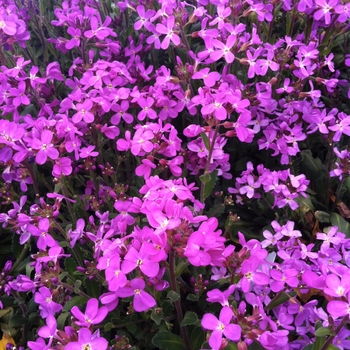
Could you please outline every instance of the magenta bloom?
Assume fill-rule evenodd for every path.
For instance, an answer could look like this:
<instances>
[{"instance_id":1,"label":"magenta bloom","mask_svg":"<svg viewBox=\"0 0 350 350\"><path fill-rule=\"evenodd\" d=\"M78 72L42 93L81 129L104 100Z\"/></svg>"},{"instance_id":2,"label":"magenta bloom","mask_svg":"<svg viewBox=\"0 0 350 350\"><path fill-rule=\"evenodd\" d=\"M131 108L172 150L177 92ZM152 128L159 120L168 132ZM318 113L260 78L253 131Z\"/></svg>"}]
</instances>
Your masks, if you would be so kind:
<instances>
[{"instance_id":1,"label":"magenta bloom","mask_svg":"<svg viewBox=\"0 0 350 350\"><path fill-rule=\"evenodd\" d=\"M234 324L230 324L233 314L232 310L227 306L222 308L219 318L218 320L214 315L208 313L203 316L201 323L203 327L208 330L212 330L209 340L209 344L213 350L219 350L222 344L223 334L226 338L235 342L239 341L241 337L241 326Z\"/></svg>"},{"instance_id":2,"label":"magenta bloom","mask_svg":"<svg viewBox=\"0 0 350 350\"><path fill-rule=\"evenodd\" d=\"M57 330L57 323L55 318L53 315L49 315L46 319L46 326L41 327L38 332L38 335L43 338L47 338L52 339L52 338L55 334Z\"/></svg>"},{"instance_id":3,"label":"magenta bloom","mask_svg":"<svg viewBox=\"0 0 350 350\"><path fill-rule=\"evenodd\" d=\"M65 346L65 350L88 350L86 349L93 350L106 350L108 346L108 342L105 338L99 337L99 331L98 331L93 334L91 334L90 330L86 328L81 328L78 333L78 342L71 342Z\"/></svg>"},{"instance_id":4,"label":"magenta bloom","mask_svg":"<svg viewBox=\"0 0 350 350\"><path fill-rule=\"evenodd\" d=\"M82 313L77 306L74 306L71 311L71 312L76 319L77 319L76 324L82 327L88 327L91 325L99 324L100 323L104 320L108 313L108 311L107 307L103 306L100 308L98 308L98 300L94 298L89 300L86 307L85 314Z\"/></svg>"},{"instance_id":5,"label":"magenta bloom","mask_svg":"<svg viewBox=\"0 0 350 350\"><path fill-rule=\"evenodd\" d=\"M158 274L159 270L159 264L151 260L151 257L147 253L145 248L141 247L139 252L133 247L131 247L126 255L122 264L122 270L124 273L128 273L139 267L144 274L149 277L154 277Z\"/></svg>"},{"instance_id":6,"label":"magenta bloom","mask_svg":"<svg viewBox=\"0 0 350 350\"><path fill-rule=\"evenodd\" d=\"M133 305L135 311L140 312L148 310L156 305L156 301L151 295L144 291L145 285L144 279L136 278L131 280L129 284L123 288L119 288L117 292L116 291L117 296L122 297L127 297L134 296Z\"/></svg>"},{"instance_id":7,"label":"magenta bloom","mask_svg":"<svg viewBox=\"0 0 350 350\"><path fill-rule=\"evenodd\" d=\"M350 290L350 274L348 273L344 273L340 280L338 276L334 274L331 274L326 277L326 282L325 280L327 287L323 289L325 294L335 297L341 297L348 293Z\"/></svg>"},{"instance_id":8,"label":"magenta bloom","mask_svg":"<svg viewBox=\"0 0 350 350\"><path fill-rule=\"evenodd\" d=\"M9 91L12 96L14 96L13 103L14 107L17 107L21 105L21 104L28 105L30 104L30 100L29 99L25 94L26 87L26 83L24 81L20 81L18 85L18 88L11 88Z\"/></svg>"},{"instance_id":9,"label":"magenta bloom","mask_svg":"<svg viewBox=\"0 0 350 350\"><path fill-rule=\"evenodd\" d=\"M110 261L105 271L106 280L108 283L108 287L110 291L117 291L120 287L124 287L127 283L127 279L125 275L124 271L121 270L120 263L120 256L117 254L115 254Z\"/></svg>"},{"instance_id":10,"label":"magenta bloom","mask_svg":"<svg viewBox=\"0 0 350 350\"><path fill-rule=\"evenodd\" d=\"M26 230L34 236L38 238L37 245L38 249L45 250L47 246L52 247L57 244L50 234L48 232L50 228L50 223L49 219L45 218L39 220L38 227L37 227L33 225L29 224Z\"/></svg>"},{"instance_id":11,"label":"magenta bloom","mask_svg":"<svg viewBox=\"0 0 350 350\"><path fill-rule=\"evenodd\" d=\"M51 142L53 137L53 133L49 130L43 130L43 131L41 135L41 139L34 138L32 142L32 148L35 150L39 150L36 156L36 160L37 164L41 165L45 163L46 162L48 157L54 160L58 158L59 154L58 150L57 150Z\"/></svg>"},{"instance_id":12,"label":"magenta bloom","mask_svg":"<svg viewBox=\"0 0 350 350\"><path fill-rule=\"evenodd\" d=\"M216 72L210 72L210 68L205 68L193 74L192 79L203 79L205 86L209 87L213 87L216 83L221 77L220 73Z\"/></svg>"},{"instance_id":13,"label":"magenta bloom","mask_svg":"<svg viewBox=\"0 0 350 350\"><path fill-rule=\"evenodd\" d=\"M69 50L75 47L79 47L80 45L81 30L77 28L78 29L74 28L70 27L69 29L68 27L67 33L71 35L72 37L65 45L66 49L70 49Z\"/></svg>"},{"instance_id":14,"label":"magenta bloom","mask_svg":"<svg viewBox=\"0 0 350 350\"><path fill-rule=\"evenodd\" d=\"M94 115L90 111L93 105L93 102L88 99L83 102L84 103L79 103L76 105L77 113L75 113L72 117L73 124L74 123L78 123L83 119L86 123L90 123L94 121Z\"/></svg>"},{"instance_id":15,"label":"magenta bloom","mask_svg":"<svg viewBox=\"0 0 350 350\"><path fill-rule=\"evenodd\" d=\"M236 41L236 36L234 35L230 35L227 39L226 44L225 44L219 40L215 39L214 38L213 43L214 47L218 50L216 50L210 54L210 58L215 61L217 61L221 58L224 57L226 63L231 63L234 61L235 57L233 53L231 51L232 47L235 45Z\"/></svg>"},{"instance_id":16,"label":"magenta bloom","mask_svg":"<svg viewBox=\"0 0 350 350\"><path fill-rule=\"evenodd\" d=\"M150 97L145 98L141 97L140 99L139 97L138 103L139 105L142 109L138 115L138 119L141 121L142 121L147 117L149 117L151 119L156 119L157 117L157 115L155 111L151 108L154 103L154 99Z\"/></svg>"},{"instance_id":17,"label":"magenta bloom","mask_svg":"<svg viewBox=\"0 0 350 350\"><path fill-rule=\"evenodd\" d=\"M252 256L247 260L243 262L241 271L243 275L243 276L241 280L241 287L243 292L249 292L250 288L250 286L252 282L258 285L267 285L269 282L269 276L262 272L258 272L257 270L261 262L258 258Z\"/></svg>"},{"instance_id":18,"label":"magenta bloom","mask_svg":"<svg viewBox=\"0 0 350 350\"><path fill-rule=\"evenodd\" d=\"M46 318L50 315L54 315L56 312L60 312L62 309L62 305L59 304L53 301L52 298L51 291L46 287L41 287L37 293L35 293L34 297L34 301L38 304L39 304L40 315L42 318Z\"/></svg>"},{"instance_id":19,"label":"magenta bloom","mask_svg":"<svg viewBox=\"0 0 350 350\"><path fill-rule=\"evenodd\" d=\"M140 19L139 20L135 22L134 27L135 30L139 30L147 23L150 18L154 16L155 12L154 10L149 10L145 11L145 9L143 5L138 5L136 9L138 14L139 14Z\"/></svg>"},{"instance_id":20,"label":"magenta bloom","mask_svg":"<svg viewBox=\"0 0 350 350\"><path fill-rule=\"evenodd\" d=\"M161 49L166 50L169 46L171 40L176 47L180 44L180 37L176 34L175 33L173 29L175 22L175 20L174 16L170 16L167 20L166 26L162 24L158 23L156 27L157 32L161 34L166 34L166 36L163 41L161 45Z\"/></svg>"},{"instance_id":21,"label":"magenta bloom","mask_svg":"<svg viewBox=\"0 0 350 350\"><path fill-rule=\"evenodd\" d=\"M70 159L66 157L61 157L63 158L58 159L55 164L53 168L52 175L58 178L58 176L59 178L62 174L67 176L71 174L72 172L71 160Z\"/></svg>"}]
</instances>

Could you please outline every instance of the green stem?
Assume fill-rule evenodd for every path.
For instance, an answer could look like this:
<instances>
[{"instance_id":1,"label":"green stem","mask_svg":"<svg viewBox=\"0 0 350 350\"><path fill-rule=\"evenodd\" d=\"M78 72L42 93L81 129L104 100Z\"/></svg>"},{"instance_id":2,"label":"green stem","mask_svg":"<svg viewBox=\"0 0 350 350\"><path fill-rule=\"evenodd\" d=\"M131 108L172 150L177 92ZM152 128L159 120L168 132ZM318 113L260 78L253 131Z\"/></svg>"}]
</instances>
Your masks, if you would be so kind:
<instances>
[{"instance_id":1,"label":"green stem","mask_svg":"<svg viewBox=\"0 0 350 350\"><path fill-rule=\"evenodd\" d=\"M8 274L9 275L13 275L11 274L15 271L18 266L22 261L26 255L29 249L29 245L30 244L26 243L20 254L20 255L16 260Z\"/></svg>"},{"instance_id":2,"label":"green stem","mask_svg":"<svg viewBox=\"0 0 350 350\"><path fill-rule=\"evenodd\" d=\"M59 230L67 242L69 243L69 238L65 231L64 230L58 222L54 220L53 222L55 227ZM79 266L83 266L83 262L80 256L75 247L71 249L75 258L79 265Z\"/></svg>"},{"instance_id":3,"label":"green stem","mask_svg":"<svg viewBox=\"0 0 350 350\"><path fill-rule=\"evenodd\" d=\"M65 283L61 282L59 282L59 285L71 291L72 291L81 296L88 299L88 300L92 298L91 297L82 291L80 290L77 291L74 287Z\"/></svg>"},{"instance_id":4,"label":"green stem","mask_svg":"<svg viewBox=\"0 0 350 350\"><path fill-rule=\"evenodd\" d=\"M205 169L204 171L204 175L208 174L212 156L214 149L214 147L218 133L219 129L219 123L217 123L215 129L215 130L212 141L210 145L208 157ZM201 184L200 191L200 202L204 204L204 197L205 183L202 182Z\"/></svg>"},{"instance_id":5,"label":"green stem","mask_svg":"<svg viewBox=\"0 0 350 350\"><path fill-rule=\"evenodd\" d=\"M67 199L65 201L69 212L72 220L73 220L74 224L77 221L76 216L75 216L71 202ZM66 181L63 177L62 180L62 189L63 195L67 198L69 198L68 191L67 193Z\"/></svg>"},{"instance_id":6,"label":"green stem","mask_svg":"<svg viewBox=\"0 0 350 350\"><path fill-rule=\"evenodd\" d=\"M181 326L181 324L183 320L183 315L181 306L180 299L174 302L177 315L178 322L179 324L182 337L184 339L186 350L191 350L191 348L187 332L185 326ZM171 287L174 292L178 293L177 284L175 273L175 253L173 249L171 247L169 254L169 267Z\"/></svg>"},{"instance_id":7,"label":"green stem","mask_svg":"<svg viewBox=\"0 0 350 350\"><path fill-rule=\"evenodd\" d=\"M329 336L325 342L320 350L327 350L329 346L332 342L334 339L348 322L348 315L347 315L343 317L343 318L337 327L334 332L334 335Z\"/></svg>"},{"instance_id":8,"label":"green stem","mask_svg":"<svg viewBox=\"0 0 350 350\"><path fill-rule=\"evenodd\" d=\"M33 185L36 197L39 197L39 189L38 184L35 177L34 173L31 166L30 165L27 161L24 161L23 164L27 170L33 182Z\"/></svg>"}]
</instances>

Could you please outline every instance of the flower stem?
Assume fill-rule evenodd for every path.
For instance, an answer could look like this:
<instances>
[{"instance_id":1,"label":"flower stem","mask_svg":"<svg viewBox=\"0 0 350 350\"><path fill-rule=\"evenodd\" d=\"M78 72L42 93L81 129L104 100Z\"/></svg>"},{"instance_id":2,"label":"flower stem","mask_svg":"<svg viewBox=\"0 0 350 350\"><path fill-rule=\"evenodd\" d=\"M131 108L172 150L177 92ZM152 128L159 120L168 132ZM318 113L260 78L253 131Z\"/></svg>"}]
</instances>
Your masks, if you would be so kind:
<instances>
[{"instance_id":1,"label":"flower stem","mask_svg":"<svg viewBox=\"0 0 350 350\"><path fill-rule=\"evenodd\" d=\"M219 123L216 123L216 125L212 141L210 145L208 157L206 165L204 172L204 175L208 174L212 156L214 149L215 144L219 129ZM204 204L205 199L204 198L205 183L202 182L201 184L200 193L200 202Z\"/></svg>"},{"instance_id":2,"label":"flower stem","mask_svg":"<svg viewBox=\"0 0 350 350\"><path fill-rule=\"evenodd\" d=\"M180 327L181 334L184 340L185 344L186 350L191 350L191 348L187 332L185 326L181 326L181 324L183 320L183 315L181 306L180 299L179 299L174 302L177 315L178 322ZM171 249L169 253L169 267L171 287L174 292L178 293L177 284L175 273L175 253L173 249Z\"/></svg>"},{"instance_id":3,"label":"flower stem","mask_svg":"<svg viewBox=\"0 0 350 350\"><path fill-rule=\"evenodd\" d=\"M320 350L327 350L329 346L332 342L334 339L343 328L348 322L348 319L349 315L345 315L337 327L334 332L334 335L329 336L325 342Z\"/></svg>"}]
</instances>

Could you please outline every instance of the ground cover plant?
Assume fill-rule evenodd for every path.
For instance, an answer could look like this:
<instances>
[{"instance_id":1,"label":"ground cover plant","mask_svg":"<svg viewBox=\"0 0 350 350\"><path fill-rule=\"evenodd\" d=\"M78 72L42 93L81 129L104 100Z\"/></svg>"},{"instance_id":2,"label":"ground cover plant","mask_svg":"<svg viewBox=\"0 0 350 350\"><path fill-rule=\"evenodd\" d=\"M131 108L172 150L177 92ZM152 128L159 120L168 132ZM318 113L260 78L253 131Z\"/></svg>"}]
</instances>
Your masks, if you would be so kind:
<instances>
[{"instance_id":1,"label":"ground cover plant","mask_svg":"<svg viewBox=\"0 0 350 350\"><path fill-rule=\"evenodd\" d=\"M0 269L0 327L3 334L2 349L62 350L151 349L177 350L220 349L323 350L350 349L350 154L349 31L350 6L346 0L200 0L194 1L0 0Z\"/></svg>"}]
</instances>

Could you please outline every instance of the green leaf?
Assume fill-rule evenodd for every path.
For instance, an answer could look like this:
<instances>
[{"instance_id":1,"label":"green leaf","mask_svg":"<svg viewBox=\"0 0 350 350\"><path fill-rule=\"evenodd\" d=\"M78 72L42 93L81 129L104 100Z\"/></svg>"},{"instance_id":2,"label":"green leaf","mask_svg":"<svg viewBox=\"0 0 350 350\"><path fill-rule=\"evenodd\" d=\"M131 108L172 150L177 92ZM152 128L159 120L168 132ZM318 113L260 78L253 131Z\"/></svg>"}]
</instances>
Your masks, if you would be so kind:
<instances>
[{"instance_id":1,"label":"green leaf","mask_svg":"<svg viewBox=\"0 0 350 350\"><path fill-rule=\"evenodd\" d=\"M207 135L203 132L201 133L200 134L200 135L203 141L205 146L208 151L210 150L210 143Z\"/></svg>"},{"instance_id":2,"label":"green leaf","mask_svg":"<svg viewBox=\"0 0 350 350\"><path fill-rule=\"evenodd\" d=\"M208 183L211 179L211 177L209 173L202 175L199 177L201 182L204 184Z\"/></svg>"},{"instance_id":3,"label":"green leaf","mask_svg":"<svg viewBox=\"0 0 350 350\"><path fill-rule=\"evenodd\" d=\"M111 330L112 328L113 330L114 324L111 322L109 322L105 324L104 327L104 331L107 332Z\"/></svg>"},{"instance_id":4,"label":"green leaf","mask_svg":"<svg viewBox=\"0 0 350 350\"><path fill-rule=\"evenodd\" d=\"M196 313L191 311L187 311L182 322L181 321L181 326L183 326L194 325L198 323L198 317Z\"/></svg>"},{"instance_id":5,"label":"green leaf","mask_svg":"<svg viewBox=\"0 0 350 350\"><path fill-rule=\"evenodd\" d=\"M263 348L259 342L255 341L247 348L250 350L263 350Z\"/></svg>"},{"instance_id":6,"label":"green leaf","mask_svg":"<svg viewBox=\"0 0 350 350\"><path fill-rule=\"evenodd\" d=\"M340 350L340 348L332 344L330 344L327 348L327 350Z\"/></svg>"},{"instance_id":7,"label":"green leaf","mask_svg":"<svg viewBox=\"0 0 350 350\"><path fill-rule=\"evenodd\" d=\"M350 224L342 217L339 214L335 213L331 213L331 218L330 218L332 226L337 226L339 231L343 233L345 233L347 238L350 238Z\"/></svg>"},{"instance_id":8,"label":"green leaf","mask_svg":"<svg viewBox=\"0 0 350 350\"><path fill-rule=\"evenodd\" d=\"M158 333L152 338L152 344L157 347L164 350L180 350L185 349L185 345L183 340L181 337L170 332L163 331Z\"/></svg>"},{"instance_id":9,"label":"green leaf","mask_svg":"<svg viewBox=\"0 0 350 350\"><path fill-rule=\"evenodd\" d=\"M328 213L321 211L316 211L315 214L316 219L320 222L323 223L330 223L330 215Z\"/></svg>"},{"instance_id":10,"label":"green leaf","mask_svg":"<svg viewBox=\"0 0 350 350\"><path fill-rule=\"evenodd\" d=\"M12 311L14 310L10 307L10 308L1 309L0 312L0 318L6 315Z\"/></svg>"},{"instance_id":11,"label":"green leaf","mask_svg":"<svg viewBox=\"0 0 350 350\"><path fill-rule=\"evenodd\" d=\"M313 349L313 345L311 344L307 345L306 348L305 346L303 350L312 350Z\"/></svg>"},{"instance_id":12,"label":"green leaf","mask_svg":"<svg viewBox=\"0 0 350 350\"><path fill-rule=\"evenodd\" d=\"M12 252L16 258L19 258L24 247L25 246L21 245L19 241L20 235L16 234L18 233L13 233L12 240L12 244L11 248Z\"/></svg>"},{"instance_id":13,"label":"green leaf","mask_svg":"<svg viewBox=\"0 0 350 350\"><path fill-rule=\"evenodd\" d=\"M295 292L291 292L288 294L287 294L285 292L277 294L275 298L271 300L271 301L265 308L265 310L270 310L287 301L292 297L296 295L296 293Z\"/></svg>"},{"instance_id":14,"label":"green leaf","mask_svg":"<svg viewBox=\"0 0 350 350\"><path fill-rule=\"evenodd\" d=\"M100 283L97 282L97 280L91 280L87 278L84 283L88 295L95 298L99 298L100 294L101 296L101 291L100 287L101 287Z\"/></svg>"},{"instance_id":15,"label":"green leaf","mask_svg":"<svg viewBox=\"0 0 350 350\"><path fill-rule=\"evenodd\" d=\"M84 297L78 295L78 296L73 297L71 300L67 301L67 302L63 308L63 311L69 311L75 306L79 306L85 304L87 301L88 300Z\"/></svg>"},{"instance_id":16,"label":"green leaf","mask_svg":"<svg viewBox=\"0 0 350 350\"><path fill-rule=\"evenodd\" d=\"M19 314L16 314L12 316L8 324L9 324L10 327L18 327L24 325L27 321L23 316Z\"/></svg>"},{"instance_id":17,"label":"green leaf","mask_svg":"<svg viewBox=\"0 0 350 350\"><path fill-rule=\"evenodd\" d=\"M192 301L197 301L199 300L199 296L195 294L188 294L187 298L185 299Z\"/></svg>"},{"instance_id":18,"label":"green leaf","mask_svg":"<svg viewBox=\"0 0 350 350\"><path fill-rule=\"evenodd\" d=\"M204 196L204 200L210 196L211 195L214 188L216 184L218 172L218 170L214 170L210 175L210 182L209 180L206 184L205 182Z\"/></svg>"},{"instance_id":19,"label":"green leaf","mask_svg":"<svg viewBox=\"0 0 350 350\"><path fill-rule=\"evenodd\" d=\"M167 298L173 301L174 302L179 300L180 299L180 295L177 293L173 291L169 291L167 295Z\"/></svg>"},{"instance_id":20,"label":"green leaf","mask_svg":"<svg viewBox=\"0 0 350 350\"><path fill-rule=\"evenodd\" d=\"M190 339L191 349L193 350L197 350L201 349L203 344L205 341L205 333L202 328L203 327L195 327L190 334Z\"/></svg>"},{"instance_id":21,"label":"green leaf","mask_svg":"<svg viewBox=\"0 0 350 350\"><path fill-rule=\"evenodd\" d=\"M57 321L57 328L59 329L63 329L65 325L66 320L70 314L70 312L66 311L68 312L63 312L58 316Z\"/></svg>"},{"instance_id":22,"label":"green leaf","mask_svg":"<svg viewBox=\"0 0 350 350\"><path fill-rule=\"evenodd\" d=\"M333 333L331 329L327 327L321 327L316 330L315 334L317 337L321 337L329 335L332 335Z\"/></svg>"},{"instance_id":23,"label":"green leaf","mask_svg":"<svg viewBox=\"0 0 350 350\"><path fill-rule=\"evenodd\" d=\"M315 211L314 205L313 205L309 196L306 198L300 195L294 200L301 206L299 207L303 207L305 211L305 213L309 211L309 210L313 212Z\"/></svg>"},{"instance_id":24,"label":"green leaf","mask_svg":"<svg viewBox=\"0 0 350 350\"><path fill-rule=\"evenodd\" d=\"M230 342L229 342L228 346L224 349L229 350L237 350L238 348L236 343Z\"/></svg>"},{"instance_id":25,"label":"green leaf","mask_svg":"<svg viewBox=\"0 0 350 350\"><path fill-rule=\"evenodd\" d=\"M176 277L180 276L185 269L189 266L189 262L185 260L181 260L177 265L175 269L175 275Z\"/></svg>"},{"instance_id":26,"label":"green leaf","mask_svg":"<svg viewBox=\"0 0 350 350\"><path fill-rule=\"evenodd\" d=\"M151 318L156 324L158 326L160 325L162 320L163 320L163 315L164 317L163 310L160 308L153 308L151 314Z\"/></svg>"},{"instance_id":27,"label":"green leaf","mask_svg":"<svg viewBox=\"0 0 350 350\"><path fill-rule=\"evenodd\" d=\"M345 180L344 178L343 185L347 190L350 194L350 177L347 177Z\"/></svg>"},{"instance_id":28,"label":"green leaf","mask_svg":"<svg viewBox=\"0 0 350 350\"><path fill-rule=\"evenodd\" d=\"M82 286L82 281L80 280L76 280L74 283L74 292L78 294L80 290L81 284Z\"/></svg>"},{"instance_id":29,"label":"green leaf","mask_svg":"<svg viewBox=\"0 0 350 350\"><path fill-rule=\"evenodd\" d=\"M74 272L78 271L77 270L77 265L74 259L70 257L69 257L64 260L65 269L69 274L72 277L74 277Z\"/></svg>"}]
</instances>

